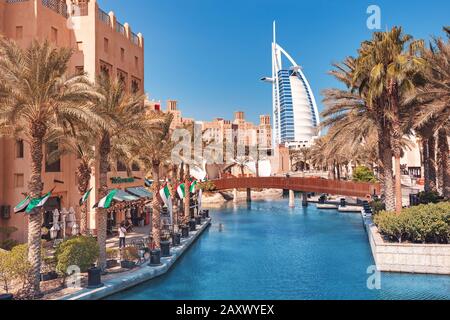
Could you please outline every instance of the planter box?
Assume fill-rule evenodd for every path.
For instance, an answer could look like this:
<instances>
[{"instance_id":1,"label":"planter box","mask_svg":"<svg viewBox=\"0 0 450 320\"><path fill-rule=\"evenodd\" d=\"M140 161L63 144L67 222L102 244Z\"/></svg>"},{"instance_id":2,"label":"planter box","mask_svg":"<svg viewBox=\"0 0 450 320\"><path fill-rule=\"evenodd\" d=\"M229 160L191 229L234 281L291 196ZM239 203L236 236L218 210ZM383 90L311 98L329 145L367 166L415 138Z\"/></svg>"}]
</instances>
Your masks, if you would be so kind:
<instances>
[{"instance_id":1,"label":"planter box","mask_svg":"<svg viewBox=\"0 0 450 320\"><path fill-rule=\"evenodd\" d=\"M371 218L363 218L365 228L367 232L373 256L379 271L390 272L421 273L419 274L435 274L450 275L450 245L432 244L422 244L394 243L386 242L382 237L377 227L373 222Z\"/></svg>"},{"instance_id":2,"label":"planter box","mask_svg":"<svg viewBox=\"0 0 450 320\"><path fill-rule=\"evenodd\" d=\"M118 260L116 260L110 259L112 260L107 260L106 264L106 268L109 269L117 267L120 264L116 261Z\"/></svg>"},{"instance_id":3,"label":"planter box","mask_svg":"<svg viewBox=\"0 0 450 320\"><path fill-rule=\"evenodd\" d=\"M41 280L39 281L44 282L54 280L58 278L58 274L54 271L46 273L41 273L40 276Z\"/></svg>"},{"instance_id":4,"label":"planter box","mask_svg":"<svg viewBox=\"0 0 450 320\"><path fill-rule=\"evenodd\" d=\"M120 262L121 268L128 269L132 269L136 267L136 263L132 261L122 261Z\"/></svg>"}]
</instances>

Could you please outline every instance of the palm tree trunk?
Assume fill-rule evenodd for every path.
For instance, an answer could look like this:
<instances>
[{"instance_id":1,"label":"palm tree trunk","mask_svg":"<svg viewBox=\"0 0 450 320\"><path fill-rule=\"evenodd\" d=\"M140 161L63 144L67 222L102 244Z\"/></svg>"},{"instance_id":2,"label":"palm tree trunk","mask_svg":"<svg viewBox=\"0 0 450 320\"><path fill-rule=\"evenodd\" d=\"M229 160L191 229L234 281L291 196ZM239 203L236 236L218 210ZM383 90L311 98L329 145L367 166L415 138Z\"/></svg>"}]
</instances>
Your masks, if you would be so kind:
<instances>
[{"instance_id":1,"label":"palm tree trunk","mask_svg":"<svg viewBox=\"0 0 450 320\"><path fill-rule=\"evenodd\" d=\"M80 163L77 169L78 186L78 190L82 198L88 190L89 186L89 182L91 178L91 170L88 164L84 162L80 162ZM88 209L88 200L86 203L82 204L80 208L80 233L83 235L87 235L88 225L88 219L87 215Z\"/></svg>"},{"instance_id":2,"label":"palm tree trunk","mask_svg":"<svg viewBox=\"0 0 450 320\"><path fill-rule=\"evenodd\" d=\"M446 199L450 198L450 176L449 155L448 133L446 127L439 129L438 136L438 150L439 148L438 160L439 170L441 174L440 184L441 188L442 194Z\"/></svg>"},{"instance_id":3,"label":"palm tree trunk","mask_svg":"<svg viewBox=\"0 0 450 320\"><path fill-rule=\"evenodd\" d=\"M159 172L160 166L159 162L153 162L152 165L153 190L152 211L152 232L154 248L156 249L160 249L160 237L161 223L160 204L158 198L158 193L160 189L160 183Z\"/></svg>"},{"instance_id":4,"label":"palm tree trunk","mask_svg":"<svg viewBox=\"0 0 450 320\"><path fill-rule=\"evenodd\" d=\"M394 181L392 167L393 169L392 156L393 158L391 147L390 133L383 127L378 130L379 139L378 148L380 157L379 170L382 186L384 192L385 204L387 211L395 211L395 200Z\"/></svg>"},{"instance_id":5,"label":"palm tree trunk","mask_svg":"<svg viewBox=\"0 0 450 320\"><path fill-rule=\"evenodd\" d=\"M436 141L433 135L427 137L423 137L422 142L424 169L425 191L428 192L433 192L437 191L436 186L436 170L435 163L436 159L435 154L435 145Z\"/></svg>"},{"instance_id":6,"label":"palm tree trunk","mask_svg":"<svg viewBox=\"0 0 450 320\"><path fill-rule=\"evenodd\" d=\"M190 215L190 178L190 172L189 165L186 165L185 180L185 189L184 208L184 222L187 226L191 218Z\"/></svg>"},{"instance_id":7,"label":"palm tree trunk","mask_svg":"<svg viewBox=\"0 0 450 320\"><path fill-rule=\"evenodd\" d=\"M42 218L43 208L36 208L28 217L28 260L31 265L30 294L32 299L40 295L40 282L41 260L41 236ZM41 123L33 123L31 130L32 140L30 145L31 159L31 177L28 185L30 198L38 198L42 196L43 186L42 178L41 174L42 170L43 152L43 138L47 128Z\"/></svg>"},{"instance_id":8,"label":"palm tree trunk","mask_svg":"<svg viewBox=\"0 0 450 320\"><path fill-rule=\"evenodd\" d=\"M110 141L110 137L108 133L104 133L101 140L100 145L100 159L99 190L98 189L99 198L102 198L106 196L108 192L107 177L109 166L109 156L111 149ZM97 239L99 247L99 252L98 267L105 271L106 268L106 258L107 260L106 251L107 227L107 210L102 208L96 208L97 235Z\"/></svg>"}]
</instances>

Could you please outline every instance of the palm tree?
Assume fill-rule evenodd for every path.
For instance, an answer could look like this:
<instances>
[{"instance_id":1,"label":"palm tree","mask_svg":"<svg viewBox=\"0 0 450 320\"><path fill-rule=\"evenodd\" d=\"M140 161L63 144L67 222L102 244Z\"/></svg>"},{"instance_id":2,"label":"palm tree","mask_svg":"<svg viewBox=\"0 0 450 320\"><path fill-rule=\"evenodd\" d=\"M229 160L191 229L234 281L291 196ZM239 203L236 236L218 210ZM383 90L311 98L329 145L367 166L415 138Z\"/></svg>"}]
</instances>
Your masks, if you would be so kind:
<instances>
[{"instance_id":1,"label":"palm tree","mask_svg":"<svg viewBox=\"0 0 450 320\"><path fill-rule=\"evenodd\" d=\"M98 149L98 156L97 160L100 168L99 173L99 186L98 193L100 198L106 196L108 192L107 176L112 160L117 160L117 154L124 156L129 145L137 145L142 137L142 132L148 130L149 122L145 111L144 96L127 93L124 88L123 84L119 79L111 80L108 75L104 74L97 78L96 89L99 96L94 108L96 114L102 118L105 125L99 130ZM106 267L106 248L107 226L107 214L105 209L97 208L96 216L97 224L97 237L100 250L99 255L99 267L103 269Z\"/></svg>"},{"instance_id":2,"label":"palm tree","mask_svg":"<svg viewBox=\"0 0 450 320\"><path fill-rule=\"evenodd\" d=\"M436 140L435 136L437 132L438 140L438 159L437 163L439 168L439 186L442 192L445 197L450 197L450 178L448 158L448 140L449 130L448 130L450 114L450 41L445 42L443 39L437 38L433 42L429 50L425 51L424 57L427 62L427 70L425 74L427 83L423 88L421 88L415 98L422 102L423 106L416 114L415 122L417 131L421 134L423 145L425 176L425 186L427 191L431 191L436 190L435 146ZM444 30L447 34L448 39L450 39L450 30L447 26Z\"/></svg>"},{"instance_id":3,"label":"palm tree","mask_svg":"<svg viewBox=\"0 0 450 320\"><path fill-rule=\"evenodd\" d=\"M48 142L53 132L61 127L80 122L91 123L98 119L97 115L92 112L89 101L92 97L91 87L85 76L67 76L68 66L73 50L65 48L53 48L48 41L41 43L33 42L31 46L23 50L13 41L0 38L0 82L7 95L3 95L0 104L0 124L3 132L20 135L30 145L31 155L31 173L28 189L31 198L41 198L44 187L42 180L43 147ZM34 296L40 295L41 239L42 208L33 211L28 217L28 258L32 268L32 286L30 294Z\"/></svg>"},{"instance_id":4,"label":"palm tree","mask_svg":"<svg viewBox=\"0 0 450 320\"><path fill-rule=\"evenodd\" d=\"M134 146L134 152L137 156L138 160L147 170L151 171L153 180L152 223L152 234L155 248L160 249L160 232L161 228L160 224L161 220L160 211L160 204L157 196L160 190L160 171L161 167L169 162L173 146L173 142L171 140L171 124L173 120L173 114L168 114L164 115L157 113L152 117L157 118L161 118L161 120L153 130L148 130L144 136L145 138L138 144Z\"/></svg>"},{"instance_id":5,"label":"palm tree","mask_svg":"<svg viewBox=\"0 0 450 320\"><path fill-rule=\"evenodd\" d=\"M58 143L59 148L52 153L48 155L48 161L50 162L55 159L55 160L64 155L69 154L76 156L78 163L76 171L77 183L77 187L81 198L87 193L89 189L92 172L95 160L95 148L96 131L97 133L100 126L94 123L87 124L79 123L74 126L67 128L63 128L63 131L59 132L53 140ZM80 232L83 236L88 234L88 200L80 205Z\"/></svg>"},{"instance_id":6,"label":"palm tree","mask_svg":"<svg viewBox=\"0 0 450 320\"><path fill-rule=\"evenodd\" d=\"M356 60L353 84L357 83L360 89L364 89L369 107L375 106L380 110L382 119L387 123L390 133L392 151L395 159L395 208L398 213L402 208L401 173L400 162L402 151L401 141L403 137L411 128L411 110L402 110L407 104L401 103L406 96L415 90L416 86L420 85L422 81L421 73L425 66L425 61L419 55L423 50L423 40L414 41L410 35L403 34L401 27L395 27L389 32L375 32L371 41L364 42L359 50L359 56Z\"/></svg>"},{"instance_id":7,"label":"palm tree","mask_svg":"<svg viewBox=\"0 0 450 320\"><path fill-rule=\"evenodd\" d=\"M326 152L326 156L335 156L334 150L327 150L326 146L328 141L338 141L335 145L339 146L338 150L343 150L348 151L350 147L357 146L365 141L377 141L377 157L372 160L377 161L381 184L387 210L395 210L394 185L392 171L392 162L391 139L388 131L389 127L383 116L383 110L379 105L374 103L370 104L367 100L367 88L362 85L358 85L354 83L355 73L357 72L356 59L352 57L347 57L342 63L333 65L334 69L329 73L345 85L348 89L333 89L325 90L323 94L326 107L322 115L325 119L321 125L325 128L328 127L335 127L326 141L321 141L321 145L313 149L313 154ZM329 158L319 157L319 159L312 159L316 163ZM347 144L343 147L341 143ZM333 168L333 176L335 171Z\"/></svg>"}]
</instances>

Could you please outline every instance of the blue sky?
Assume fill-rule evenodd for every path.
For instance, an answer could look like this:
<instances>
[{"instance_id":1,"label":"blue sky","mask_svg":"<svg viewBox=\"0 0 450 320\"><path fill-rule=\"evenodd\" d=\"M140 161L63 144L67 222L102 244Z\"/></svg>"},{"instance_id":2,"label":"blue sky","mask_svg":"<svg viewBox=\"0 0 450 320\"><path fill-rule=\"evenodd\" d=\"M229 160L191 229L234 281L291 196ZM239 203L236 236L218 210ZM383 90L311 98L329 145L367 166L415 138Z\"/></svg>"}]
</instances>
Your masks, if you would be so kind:
<instances>
[{"instance_id":1,"label":"blue sky","mask_svg":"<svg viewBox=\"0 0 450 320\"><path fill-rule=\"evenodd\" d=\"M145 39L145 88L151 98L164 101L168 99L177 99L185 117L193 117L197 120L211 120L217 117L232 118L234 111L243 110L249 120L258 121L260 114L272 114L271 85L258 81L261 77L271 74L271 55L272 21L277 20L278 42L303 68L306 76L310 82L321 110L322 106L320 93L323 89L339 85L327 73L332 62L337 62L349 55L354 55L361 41L371 38L371 31L366 26L367 15L366 10L369 5L376 4L381 8L382 28L400 25L410 34L417 38L429 39L431 35L442 35L442 25L450 25L450 0L419 1L415 0L313 0L119 0L98 0L102 10L115 12L120 22L128 22L134 32L141 32Z\"/></svg>"}]
</instances>

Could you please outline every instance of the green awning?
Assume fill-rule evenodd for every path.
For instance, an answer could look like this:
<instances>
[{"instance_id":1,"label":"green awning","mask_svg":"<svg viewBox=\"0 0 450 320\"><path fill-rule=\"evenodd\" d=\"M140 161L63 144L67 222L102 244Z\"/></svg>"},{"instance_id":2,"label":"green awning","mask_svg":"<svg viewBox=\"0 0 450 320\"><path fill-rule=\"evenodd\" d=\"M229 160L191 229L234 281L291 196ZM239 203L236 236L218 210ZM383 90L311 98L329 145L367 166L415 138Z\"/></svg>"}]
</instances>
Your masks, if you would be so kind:
<instances>
[{"instance_id":1,"label":"green awning","mask_svg":"<svg viewBox=\"0 0 450 320\"><path fill-rule=\"evenodd\" d=\"M127 188L127 192L135 196L142 198L152 198L153 194L147 190L143 187L133 187L131 188Z\"/></svg>"},{"instance_id":2,"label":"green awning","mask_svg":"<svg viewBox=\"0 0 450 320\"><path fill-rule=\"evenodd\" d=\"M133 195L122 190L117 190L117 191L114 197L114 200L122 202L125 201L134 201L139 200L139 198Z\"/></svg>"}]
</instances>

